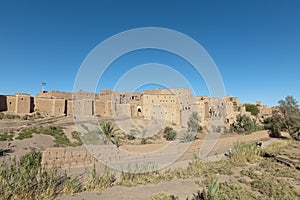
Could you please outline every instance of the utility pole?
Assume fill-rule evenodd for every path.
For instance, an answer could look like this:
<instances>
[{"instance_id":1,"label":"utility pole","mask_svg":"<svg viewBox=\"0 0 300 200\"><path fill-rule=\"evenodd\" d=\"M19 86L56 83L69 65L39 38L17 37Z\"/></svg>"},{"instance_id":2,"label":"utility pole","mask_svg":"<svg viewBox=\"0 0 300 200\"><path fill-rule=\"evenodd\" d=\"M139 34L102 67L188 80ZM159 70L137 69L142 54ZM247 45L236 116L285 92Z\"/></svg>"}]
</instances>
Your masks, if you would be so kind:
<instances>
[{"instance_id":1,"label":"utility pole","mask_svg":"<svg viewBox=\"0 0 300 200\"><path fill-rule=\"evenodd\" d=\"M44 92L44 88L46 85L46 83L44 82L42 82L42 92Z\"/></svg>"}]
</instances>

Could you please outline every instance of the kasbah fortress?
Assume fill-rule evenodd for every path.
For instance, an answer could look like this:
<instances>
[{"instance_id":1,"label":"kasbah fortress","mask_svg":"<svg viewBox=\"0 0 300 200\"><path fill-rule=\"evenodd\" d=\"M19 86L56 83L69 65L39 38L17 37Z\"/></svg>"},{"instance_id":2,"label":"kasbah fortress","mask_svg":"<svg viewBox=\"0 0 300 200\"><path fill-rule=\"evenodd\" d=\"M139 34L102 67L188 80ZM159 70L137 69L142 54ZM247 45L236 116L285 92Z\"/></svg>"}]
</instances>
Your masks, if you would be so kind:
<instances>
[{"instance_id":1,"label":"kasbah fortress","mask_svg":"<svg viewBox=\"0 0 300 200\"><path fill-rule=\"evenodd\" d=\"M142 92L119 92L111 90L100 90L100 94L80 91L76 92L42 91L33 97L29 94L24 94L18 93L10 96L0 95L0 112L4 112L8 114L27 115L39 112L42 115L51 117L60 116L68 116L73 117L78 114L86 116L96 116L105 119L118 119L127 118L140 119L146 121L152 120L154 116L159 118L160 114L166 121L166 122L174 127L182 128L187 127L187 121L194 111L198 113L200 125L205 128L215 119L223 120L226 128L235 122L237 114L245 114L249 116L251 115L245 108L245 104L240 104L237 97L226 96L222 98L217 98L205 96L194 96L190 90L182 88L175 89L162 89L146 90ZM90 165L95 161L85 148L81 148L74 150L74 148L49 148L44 151L43 156L43 164L48 167L57 166L61 167L65 166ZM272 115L272 108L263 105L259 102L255 102L260 111L257 117L258 121Z\"/></svg>"},{"instance_id":2,"label":"kasbah fortress","mask_svg":"<svg viewBox=\"0 0 300 200\"><path fill-rule=\"evenodd\" d=\"M244 104L240 104L237 97L226 96L221 99L207 96L194 96L190 90L182 88L175 89L162 89L146 90L142 92L119 92L111 90L100 90L100 97L97 93L85 92L71 92L49 91L42 91L33 97L29 94L16 93L15 95L0 95L0 112L23 115L37 112L47 116L64 116L62 115L72 116L74 113L86 115L94 115L105 118L127 117L138 118L142 118L146 120L151 120L151 116L159 114L160 113L154 113L153 108L157 107L162 108L165 120L173 124L185 127L188 119L192 112L197 112L200 119L200 126L206 126L210 119L224 116L224 124L229 125L235 121L237 114L242 114L251 115L246 110ZM263 105L259 102L256 102L256 105L259 109L259 119L263 119L272 115L272 108Z\"/></svg>"}]
</instances>

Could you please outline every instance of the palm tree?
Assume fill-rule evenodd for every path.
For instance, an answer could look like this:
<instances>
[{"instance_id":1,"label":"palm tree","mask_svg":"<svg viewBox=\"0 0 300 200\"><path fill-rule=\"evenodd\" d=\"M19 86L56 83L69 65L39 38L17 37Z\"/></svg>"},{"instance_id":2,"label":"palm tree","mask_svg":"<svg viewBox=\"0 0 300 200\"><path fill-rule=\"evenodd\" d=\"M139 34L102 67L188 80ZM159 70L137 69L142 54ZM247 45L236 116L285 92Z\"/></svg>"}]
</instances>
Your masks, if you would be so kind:
<instances>
[{"instance_id":1,"label":"palm tree","mask_svg":"<svg viewBox=\"0 0 300 200\"><path fill-rule=\"evenodd\" d=\"M101 130L103 134L106 138L106 139L110 141L114 144L118 143L117 140L118 142L118 137L116 137L115 133L119 130L115 129L113 125L109 122L103 122L105 123L101 124Z\"/></svg>"}]
</instances>

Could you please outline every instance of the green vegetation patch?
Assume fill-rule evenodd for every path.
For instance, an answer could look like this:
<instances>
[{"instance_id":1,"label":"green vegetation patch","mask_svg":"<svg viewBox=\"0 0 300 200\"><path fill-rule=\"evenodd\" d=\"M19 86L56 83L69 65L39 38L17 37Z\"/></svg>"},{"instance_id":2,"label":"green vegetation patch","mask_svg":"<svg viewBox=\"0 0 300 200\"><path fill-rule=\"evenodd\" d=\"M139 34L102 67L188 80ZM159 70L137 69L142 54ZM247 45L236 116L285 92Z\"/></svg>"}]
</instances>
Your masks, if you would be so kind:
<instances>
[{"instance_id":1,"label":"green vegetation patch","mask_svg":"<svg viewBox=\"0 0 300 200\"><path fill-rule=\"evenodd\" d=\"M4 134L0 134L0 141L13 141L14 134L12 133L2 133Z\"/></svg>"},{"instance_id":2,"label":"green vegetation patch","mask_svg":"<svg viewBox=\"0 0 300 200\"><path fill-rule=\"evenodd\" d=\"M71 134L73 139L77 140L78 141L72 144L75 146L79 146L83 145L83 141L82 143L80 136L80 132L76 131L73 131Z\"/></svg>"},{"instance_id":3,"label":"green vegetation patch","mask_svg":"<svg viewBox=\"0 0 300 200\"><path fill-rule=\"evenodd\" d=\"M21 140L34 137L33 136L33 134L41 134L48 135L54 137L54 146L57 147L74 146L78 146L82 145L79 135L80 137L79 132L72 132L72 137L78 141L74 143L73 143L68 139L63 130L63 127L59 126L44 126L46 127L41 126L39 127L31 127L33 128L22 129L19 133L18 137L16 137L16 139Z\"/></svg>"},{"instance_id":4,"label":"green vegetation patch","mask_svg":"<svg viewBox=\"0 0 300 200\"><path fill-rule=\"evenodd\" d=\"M22 129L19 133L17 138L16 136L16 139L21 140L31 138L33 137L33 134L39 134L39 132L37 128L36 127L32 127L34 128Z\"/></svg>"}]
</instances>

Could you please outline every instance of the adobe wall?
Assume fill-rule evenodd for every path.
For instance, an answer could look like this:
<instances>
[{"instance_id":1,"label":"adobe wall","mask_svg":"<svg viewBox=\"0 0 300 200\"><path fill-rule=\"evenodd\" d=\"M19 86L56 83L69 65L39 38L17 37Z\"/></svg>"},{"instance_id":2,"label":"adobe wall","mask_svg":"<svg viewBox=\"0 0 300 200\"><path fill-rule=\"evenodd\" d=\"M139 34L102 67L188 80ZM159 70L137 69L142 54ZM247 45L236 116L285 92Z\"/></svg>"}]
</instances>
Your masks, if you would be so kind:
<instances>
[{"instance_id":1,"label":"adobe wall","mask_svg":"<svg viewBox=\"0 0 300 200\"><path fill-rule=\"evenodd\" d=\"M112 90L100 90L100 100L103 101L111 101L112 99L112 98L114 91Z\"/></svg>"},{"instance_id":2,"label":"adobe wall","mask_svg":"<svg viewBox=\"0 0 300 200\"><path fill-rule=\"evenodd\" d=\"M52 115L53 113L53 103L54 99L42 98L40 98L36 97L34 101L35 107L34 106L34 111L39 112L44 115Z\"/></svg>"},{"instance_id":3,"label":"adobe wall","mask_svg":"<svg viewBox=\"0 0 300 200\"><path fill-rule=\"evenodd\" d=\"M8 96L6 97L7 99L7 104L6 102L7 106L7 112L11 113L15 113L16 105L16 100L15 96Z\"/></svg>"},{"instance_id":4,"label":"adobe wall","mask_svg":"<svg viewBox=\"0 0 300 200\"><path fill-rule=\"evenodd\" d=\"M66 100L64 99L54 99L53 106L53 114L56 115L65 115L67 111L66 108Z\"/></svg>"},{"instance_id":5,"label":"adobe wall","mask_svg":"<svg viewBox=\"0 0 300 200\"><path fill-rule=\"evenodd\" d=\"M261 121L262 121L267 118L272 116L273 110L272 108L266 106L258 105L259 112L258 116Z\"/></svg>"},{"instance_id":6,"label":"adobe wall","mask_svg":"<svg viewBox=\"0 0 300 200\"><path fill-rule=\"evenodd\" d=\"M67 104L67 115L73 115L73 101L69 101L68 99Z\"/></svg>"},{"instance_id":7,"label":"adobe wall","mask_svg":"<svg viewBox=\"0 0 300 200\"><path fill-rule=\"evenodd\" d=\"M35 96L39 98L57 99L62 99L71 100L76 98L79 99L99 99L99 97L97 93L89 92L85 92L81 91L77 92L70 92L52 91L42 91Z\"/></svg>"},{"instance_id":8,"label":"adobe wall","mask_svg":"<svg viewBox=\"0 0 300 200\"><path fill-rule=\"evenodd\" d=\"M160 114L165 116L165 119L170 122L179 125L180 123L180 111L177 99L175 95L173 94L163 94L165 95L159 94L144 94L142 100L142 105L141 110L142 108L142 113L145 119L150 119L154 116L158 117L156 111L157 109L153 109L158 106L162 109L162 110Z\"/></svg>"},{"instance_id":9,"label":"adobe wall","mask_svg":"<svg viewBox=\"0 0 300 200\"><path fill-rule=\"evenodd\" d=\"M95 106L94 102L96 101L89 99L84 99L80 100L72 100L68 101L67 106L67 114L70 115L94 115L95 113Z\"/></svg>"},{"instance_id":10,"label":"adobe wall","mask_svg":"<svg viewBox=\"0 0 300 200\"><path fill-rule=\"evenodd\" d=\"M16 95L15 93L16 102L15 113L18 114L26 114L30 113L31 107L32 107L31 104L31 98L29 94L21 94L17 93Z\"/></svg>"},{"instance_id":11,"label":"adobe wall","mask_svg":"<svg viewBox=\"0 0 300 200\"><path fill-rule=\"evenodd\" d=\"M34 112L35 111L39 112L45 115L49 115L53 116L62 115L66 114L66 100L64 99L55 99L39 98L35 98L34 102L35 106Z\"/></svg>"},{"instance_id":12,"label":"adobe wall","mask_svg":"<svg viewBox=\"0 0 300 200\"><path fill-rule=\"evenodd\" d=\"M112 114L111 101L96 100L95 103L95 114L98 115L102 116L103 117L112 117Z\"/></svg>"},{"instance_id":13,"label":"adobe wall","mask_svg":"<svg viewBox=\"0 0 300 200\"><path fill-rule=\"evenodd\" d=\"M91 92L87 92L79 91L80 92L76 92L70 93L73 100L78 99L82 100L85 99L94 100L98 100L99 98L98 94L96 93Z\"/></svg>"}]
</instances>

